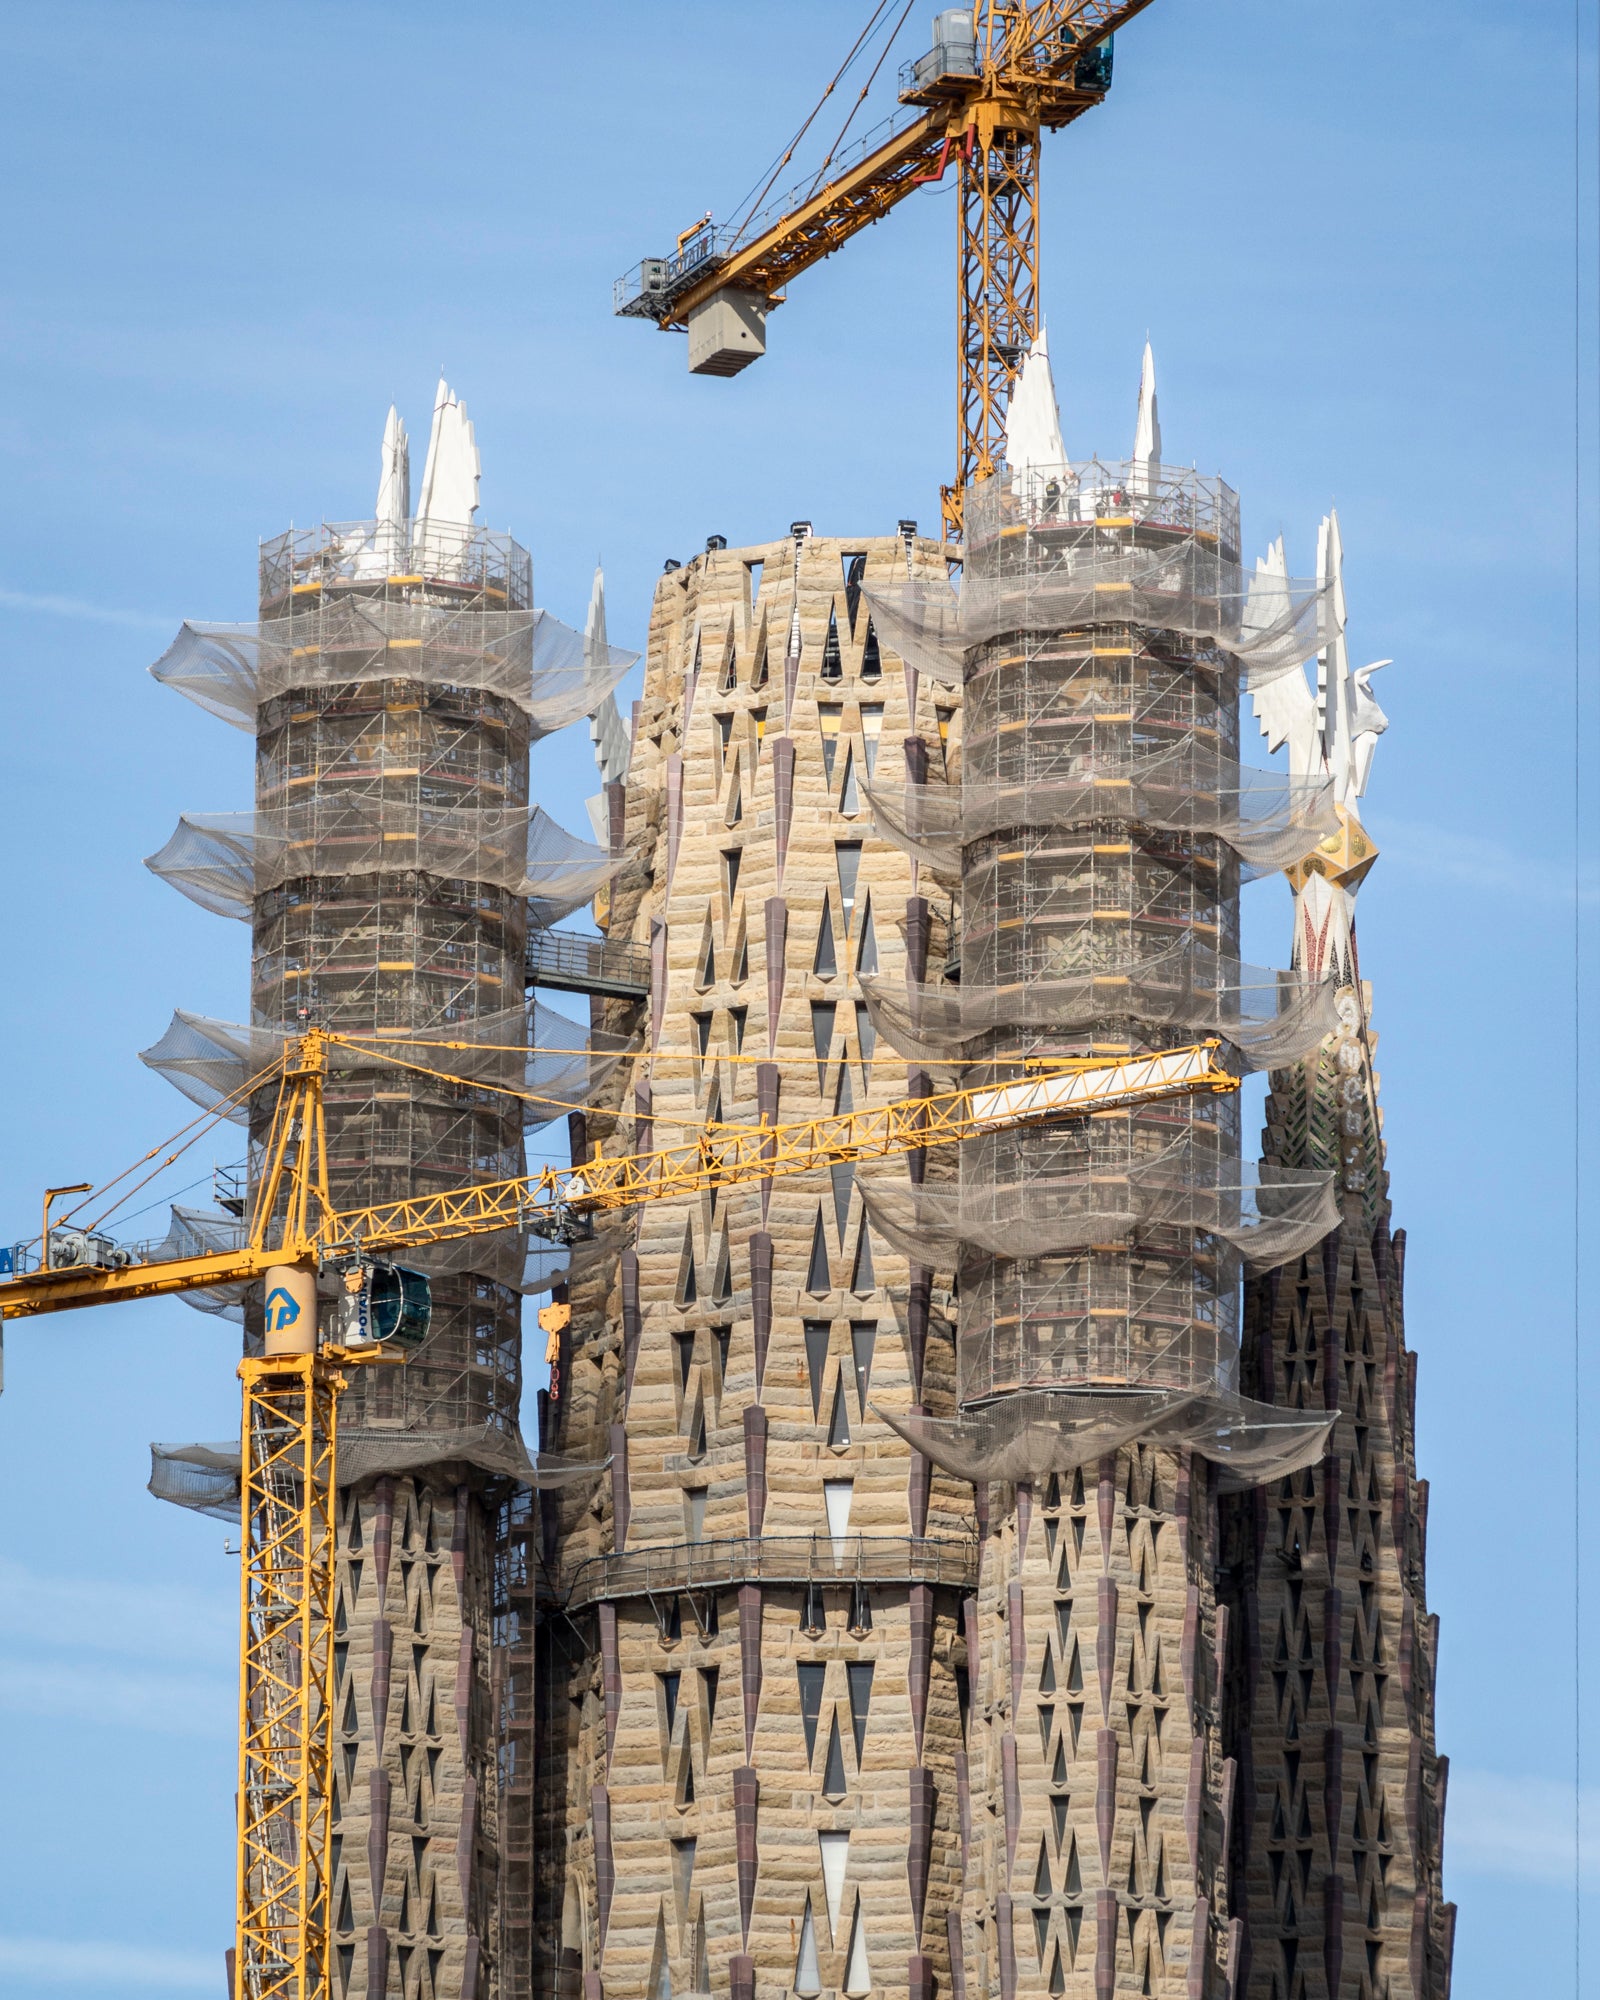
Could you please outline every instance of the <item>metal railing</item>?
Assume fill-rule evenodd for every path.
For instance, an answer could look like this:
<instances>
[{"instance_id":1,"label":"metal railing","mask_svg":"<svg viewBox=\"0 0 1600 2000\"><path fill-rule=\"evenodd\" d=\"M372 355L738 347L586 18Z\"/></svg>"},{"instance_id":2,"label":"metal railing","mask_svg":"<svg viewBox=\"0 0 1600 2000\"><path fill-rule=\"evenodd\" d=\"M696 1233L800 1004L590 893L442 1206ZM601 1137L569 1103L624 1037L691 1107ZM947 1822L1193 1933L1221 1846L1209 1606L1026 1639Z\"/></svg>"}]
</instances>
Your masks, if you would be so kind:
<instances>
[{"instance_id":1,"label":"metal railing","mask_svg":"<svg viewBox=\"0 0 1600 2000\"><path fill-rule=\"evenodd\" d=\"M527 986L635 999L646 998L650 987L651 970L649 948L627 941L531 927L527 936L526 979Z\"/></svg>"},{"instance_id":2,"label":"metal railing","mask_svg":"<svg viewBox=\"0 0 1600 2000\"><path fill-rule=\"evenodd\" d=\"M814 1535L746 1537L655 1547L591 1558L555 1580L552 1591L570 1609L605 1600L721 1588L748 1580L800 1586L869 1583L928 1583L966 1590L977 1589L979 1562L976 1541L818 1534Z\"/></svg>"}]
</instances>

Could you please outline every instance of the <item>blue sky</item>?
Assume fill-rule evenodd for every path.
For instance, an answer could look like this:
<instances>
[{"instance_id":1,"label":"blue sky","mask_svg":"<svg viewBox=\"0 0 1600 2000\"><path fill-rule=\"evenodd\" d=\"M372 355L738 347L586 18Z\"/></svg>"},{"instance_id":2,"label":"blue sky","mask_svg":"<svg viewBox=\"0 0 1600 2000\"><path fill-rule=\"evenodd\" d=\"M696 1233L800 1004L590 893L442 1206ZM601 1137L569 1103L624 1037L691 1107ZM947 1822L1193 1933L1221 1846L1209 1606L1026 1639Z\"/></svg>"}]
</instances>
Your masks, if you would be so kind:
<instances>
[{"instance_id":1,"label":"blue sky","mask_svg":"<svg viewBox=\"0 0 1600 2000\"><path fill-rule=\"evenodd\" d=\"M711 206L727 211L802 117L867 11L863 0L762 7L613 0L584 10L291 0L269 7L61 0L4 14L5 383L0 405L0 849L6 860L0 1238L29 1232L41 1184L105 1175L180 1122L177 1099L134 1060L179 1004L235 1019L244 1003L246 933L184 903L141 868L180 813L249 803L250 746L143 674L183 616L250 617L257 536L370 512L384 412L392 397L421 436L441 365L478 425L485 518L532 547L541 603L580 620L593 561L605 557L615 640L641 644L654 576L715 533L764 540L801 515L841 535L935 520L951 453L954 216L949 188L930 190L792 288L761 364L731 383L689 378L681 340L609 316L611 279ZM1367 821L1383 851L1359 912L1364 969L1373 982L1397 1221L1410 1232L1408 1330L1420 1357L1420 1463L1431 1483L1430 1594L1443 1623L1439 1740L1452 1759L1447 1878L1461 1908L1455 2000L1572 1991L1574 1396L1590 1444L1590 1381L1574 1382L1573 11L1566 4L1431 0L1321 8L1256 0L1160 0L1123 36L1109 105L1045 147L1043 288L1069 449L1116 456L1130 444L1140 344L1155 341L1166 452L1236 484L1252 549L1283 531L1302 570L1329 502L1341 510L1356 658L1394 655ZM16 2000L219 1991L231 1916L233 1564L222 1531L145 1496L148 1440L227 1436L237 1425L229 1330L173 1302L11 1328L0 1418L0 1987ZM540 796L575 828L591 781L581 738L538 753ZM1248 938L1258 958L1286 948L1287 892L1252 890Z\"/></svg>"}]
</instances>

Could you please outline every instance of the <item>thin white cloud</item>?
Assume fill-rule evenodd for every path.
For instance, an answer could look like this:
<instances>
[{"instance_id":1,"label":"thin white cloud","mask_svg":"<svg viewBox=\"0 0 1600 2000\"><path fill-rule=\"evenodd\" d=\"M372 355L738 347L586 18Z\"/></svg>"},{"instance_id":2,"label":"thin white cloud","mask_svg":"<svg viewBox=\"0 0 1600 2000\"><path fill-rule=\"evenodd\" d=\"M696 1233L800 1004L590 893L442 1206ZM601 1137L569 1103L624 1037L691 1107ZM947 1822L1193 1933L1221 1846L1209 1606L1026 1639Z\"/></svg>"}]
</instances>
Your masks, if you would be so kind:
<instances>
[{"instance_id":1,"label":"thin white cloud","mask_svg":"<svg viewBox=\"0 0 1600 2000\"><path fill-rule=\"evenodd\" d=\"M0 587L0 607L14 610L128 627L173 629L179 621L162 616L95 604L66 596L20 592Z\"/></svg>"},{"instance_id":2,"label":"thin white cloud","mask_svg":"<svg viewBox=\"0 0 1600 2000\"><path fill-rule=\"evenodd\" d=\"M0 1936L0 1971L26 1977L38 1985L83 1989L98 1994L138 1988L219 1992L223 1978L223 1953L176 1952L127 1944Z\"/></svg>"},{"instance_id":3,"label":"thin white cloud","mask_svg":"<svg viewBox=\"0 0 1600 2000\"><path fill-rule=\"evenodd\" d=\"M1460 1873L1515 1877L1570 1890L1575 1875L1574 1786L1556 1781L1452 1768L1449 1779L1445 1831L1446 1876ZM1585 1889L1600 1888L1600 1788L1585 1787L1582 1796L1581 1880Z\"/></svg>"},{"instance_id":4,"label":"thin white cloud","mask_svg":"<svg viewBox=\"0 0 1600 2000\"><path fill-rule=\"evenodd\" d=\"M93 1725L210 1740L230 1740L236 1727L235 1686L220 1675L208 1680L192 1674L129 1671L111 1666L87 1666L60 1660L24 1660L0 1657L0 1712L38 1717L70 1717L81 1729Z\"/></svg>"}]
</instances>

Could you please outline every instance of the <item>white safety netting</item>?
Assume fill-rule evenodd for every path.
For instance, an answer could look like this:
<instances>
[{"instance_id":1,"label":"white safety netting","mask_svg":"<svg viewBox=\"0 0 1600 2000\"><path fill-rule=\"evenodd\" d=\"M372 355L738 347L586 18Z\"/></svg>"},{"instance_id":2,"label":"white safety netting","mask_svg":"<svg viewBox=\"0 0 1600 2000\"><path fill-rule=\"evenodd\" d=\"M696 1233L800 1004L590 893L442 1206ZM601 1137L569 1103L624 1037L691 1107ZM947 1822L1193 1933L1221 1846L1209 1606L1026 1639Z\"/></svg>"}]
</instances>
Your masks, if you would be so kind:
<instances>
[{"instance_id":1,"label":"white safety netting","mask_svg":"<svg viewBox=\"0 0 1600 2000\"><path fill-rule=\"evenodd\" d=\"M1225 1392L1172 1390L1025 1391L954 1418L939 1418L872 1408L877 1415L915 1448L952 1476L973 1481L1027 1481L1086 1466L1138 1440L1173 1450L1192 1449L1221 1468L1223 1490L1244 1489L1314 1464L1324 1455L1336 1413L1312 1413L1263 1404Z\"/></svg>"},{"instance_id":2,"label":"white safety netting","mask_svg":"<svg viewBox=\"0 0 1600 2000\"><path fill-rule=\"evenodd\" d=\"M172 1204L167 1236L148 1250L150 1259L165 1261L216 1254L240 1249L248 1238L245 1222L224 1211ZM201 1311L242 1324L248 1284L228 1284L182 1293L185 1303Z\"/></svg>"},{"instance_id":3,"label":"white safety netting","mask_svg":"<svg viewBox=\"0 0 1600 2000\"><path fill-rule=\"evenodd\" d=\"M1216 509L1221 488L1179 471L1155 493L1138 493L1130 468L1090 463L1032 475L1028 493L1012 493L1007 475L975 485L967 498L968 552L961 588L926 581L864 590L880 639L910 665L951 686L963 682L977 652L1001 639L1105 625L1136 626L1171 632L1219 649L1239 663L1246 687L1260 687L1298 668L1333 639L1337 618L1321 581L1276 577L1264 582L1245 571L1237 556L1237 507ZM1013 562L1010 536L1021 527L1044 531L1026 536L1025 560Z\"/></svg>"},{"instance_id":4,"label":"white safety netting","mask_svg":"<svg viewBox=\"0 0 1600 2000\"><path fill-rule=\"evenodd\" d=\"M569 833L539 807L511 810L457 809L359 797L339 802L324 797L304 807L265 811L183 815L168 842L144 864L206 910L245 922L252 921L255 898L295 879L347 877L415 871L445 879L488 883L528 898L531 920L547 928L584 906L627 862Z\"/></svg>"},{"instance_id":5,"label":"white safety netting","mask_svg":"<svg viewBox=\"0 0 1600 2000\"><path fill-rule=\"evenodd\" d=\"M977 1178L964 1159L960 1184L910 1184L885 1177L861 1177L858 1182L872 1226L909 1261L932 1268L958 1267L971 1255L1007 1259L1043 1257L1108 1244L1168 1227L1199 1231L1221 1238L1239 1252L1252 1269L1270 1268L1303 1255L1340 1222L1331 1173L1242 1163L1225 1155L1211 1157L1181 1141L1155 1158L1122 1165L1105 1160L1068 1175L1046 1173L1008 1183Z\"/></svg>"},{"instance_id":6,"label":"white safety netting","mask_svg":"<svg viewBox=\"0 0 1600 2000\"><path fill-rule=\"evenodd\" d=\"M352 595L283 617L250 624L185 621L172 645L150 669L155 678L237 728L255 734L260 705L288 691L397 678L429 686L473 688L504 698L528 714L536 741L595 711L639 657L623 648L585 641L585 635L542 610L519 612L377 601Z\"/></svg>"},{"instance_id":7,"label":"white safety netting","mask_svg":"<svg viewBox=\"0 0 1600 2000\"><path fill-rule=\"evenodd\" d=\"M874 1028L892 1048L911 1059L937 1061L959 1056L968 1043L998 1032L1015 1032L1026 1046L1033 1037L1072 1035L1114 1018L1227 1041L1250 1070L1271 1070L1309 1053L1337 1026L1333 985L1292 972L1252 966L1215 950L1191 934L1165 949L1142 956L1096 944L1099 963L1074 971L1047 957L1038 972L1011 984L991 986L911 981L886 974L864 974L859 982Z\"/></svg>"},{"instance_id":8,"label":"white safety netting","mask_svg":"<svg viewBox=\"0 0 1600 2000\"><path fill-rule=\"evenodd\" d=\"M530 1456L521 1438L491 1427L451 1431L380 1430L340 1424L335 1477L341 1489L374 1477L416 1471L440 1462L455 1462L541 1490L553 1490L600 1478L606 1461L580 1462L545 1454ZM242 1467L238 1440L211 1443L151 1444L151 1472L146 1488L154 1497L235 1525L240 1518Z\"/></svg>"},{"instance_id":9,"label":"white safety netting","mask_svg":"<svg viewBox=\"0 0 1600 2000\"><path fill-rule=\"evenodd\" d=\"M1053 774L1000 783L969 779L959 786L936 784L864 785L877 832L905 853L947 875L961 872L963 849L995 835L1014 833L1036 847L1058 829L1112 821L1222 841L1251 874L1274 874L1304 858L1339 828L1332 780L1313 783L1246 767L1213 749L1191 742L1141 755L1064 755Z\"/></svg>"},{"instance_id":10,"label":"white safety netting","mask_svg":"<svg viewBox=\"0 0 1600 2000\"><path fill-rule=\"evenodd\" d=\"M337 1043L328 1048L328 1073L339 1078L374 1073L414 1077L414 1069L400 1069L399 1064L417 1065L477 1084L523 1092L523 1127L530 1130L591 1102L616 1070L638 1047L637 1041L588 1030L532 998L520 1005L447 1026L386 1031L358 1041ZM236 1024L178 1009L159 1042L140 1052L140 1060L207 1111L221 1111L232 1123L248 1124L250 1081L270 1082L286 1045L298 1031L274 1026Z\"/></svg>"}]
</instances>

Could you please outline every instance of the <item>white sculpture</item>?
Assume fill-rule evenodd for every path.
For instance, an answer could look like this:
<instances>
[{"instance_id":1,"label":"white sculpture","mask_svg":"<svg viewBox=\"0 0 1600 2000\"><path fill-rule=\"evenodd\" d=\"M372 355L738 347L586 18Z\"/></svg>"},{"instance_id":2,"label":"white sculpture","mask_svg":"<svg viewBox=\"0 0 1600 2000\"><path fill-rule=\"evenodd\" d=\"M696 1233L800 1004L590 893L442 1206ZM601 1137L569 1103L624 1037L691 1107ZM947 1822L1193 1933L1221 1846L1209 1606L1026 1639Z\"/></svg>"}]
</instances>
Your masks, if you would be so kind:
<instances>
[{"instance_id":1,"label":"white sculpture","mask_svg":"<svg viewBox=\"0 0 1600 2000\"><path fill-rule=\"evenodd\" d=\"M597 710L589 718L591 740L602 785L625 780L631 758L632 734L630 725L624 721L613 693L608 692ZM598 675L610 657L606 626L603 570L597 563L584 638L585 671ZM586 800L586 807L597 843L610 848L609 805L604 791Z\"/></svg>"},{"instance_id":2,"label":"white sculpture","mask_svg":"<svg viewBox=\"0 0 1600 2000\"><path fill-rule=\"evenodd\" d=\"M1347 611L1342 572L1342 542L1336 510L1329 512L1319 529L1318 579L1327 601L1326 627L1333 635L1318 655L1315 692L1301 669L1283 674L1251 690L1254 712L1271 751L1287 745L1291 779L1308 785L1331 780L1342 823L1340 831L1290 874L1296 896L1294 964L1301 970L1353 985L1355 975L1353 936L1354 896L1378 852L1361 825L1358 802L1367 787L1377 740L1388 721L1370 688L1371 676L1392 661L1384 658L1352 671L1346 637ZM1247 628L1265 628L1287 608L1289 591L1284 545L1281 536L1257 563L1245 621Z\"/></svg>"}]
</instances>

